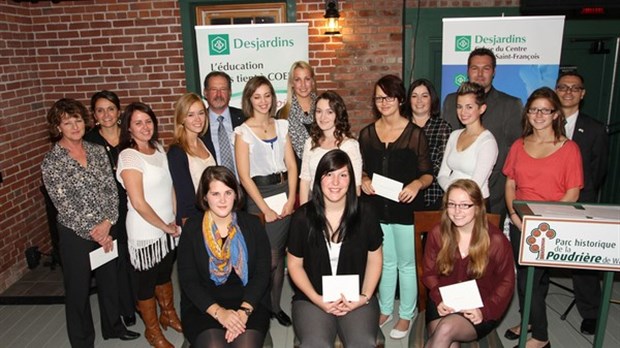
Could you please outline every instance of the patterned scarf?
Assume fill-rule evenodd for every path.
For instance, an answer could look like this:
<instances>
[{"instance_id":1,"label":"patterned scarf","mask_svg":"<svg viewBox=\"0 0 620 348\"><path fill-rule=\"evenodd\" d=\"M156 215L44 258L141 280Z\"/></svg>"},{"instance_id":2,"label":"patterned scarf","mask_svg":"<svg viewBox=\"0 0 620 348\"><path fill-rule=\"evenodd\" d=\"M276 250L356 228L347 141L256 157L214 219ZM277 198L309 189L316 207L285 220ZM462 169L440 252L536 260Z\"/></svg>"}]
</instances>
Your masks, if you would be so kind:
<instances>
[{"instance_id":1,"label":"patterned scarf","mask_svg":"<svg viewBox=\"0 0 620 348\"><path fill-rule=\"evenodd\" d=\"M206 249L209 255L209 263L210 277L215 283L218 286L226 282L233 268L245 287L248 281L247 261L248 253L245 241L237 223L237 217L236 213L232 212L232 221L228 228L228 237L224 240L218 236L217 230L217 226L212 219L210 211L204 214L202 229Z\"/></svg>"}]
</instances>

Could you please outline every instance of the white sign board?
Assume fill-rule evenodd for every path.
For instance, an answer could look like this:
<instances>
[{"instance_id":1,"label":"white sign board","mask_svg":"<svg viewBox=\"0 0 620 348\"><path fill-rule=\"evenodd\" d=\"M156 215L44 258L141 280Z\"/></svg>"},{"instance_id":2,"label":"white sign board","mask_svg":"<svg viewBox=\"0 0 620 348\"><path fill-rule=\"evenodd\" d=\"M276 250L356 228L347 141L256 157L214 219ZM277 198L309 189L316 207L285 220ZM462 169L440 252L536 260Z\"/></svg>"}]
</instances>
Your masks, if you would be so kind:
<instances>
[{"instance_id":1,"label":"white sign board","mask_svg":"<svg viewBox=\"0 0 620 348\"><path fill-rule=\"evenodd\" d=\"M230 105L240 108L242 91L247 81L257 75L262 75L268 78L273 85L278 99L278 107L282 106L286 101L288 73L293 62L301 60L308 61L308 23L286 23L282 24L195 26L201 86L207 74L213 71L224 71L232 77L232 93Z\"/></svg>"},{"instance_id":2,"label":"white sign board","mask_svg":"<svg viewBox=\"0 0 620 348\"><path fill-rule=\"evenodd\" d=\"M522 99L524 105L527 98L535 89L545 86L553 88L558 75L562 44L564 21L564 16L520 16L512 17L443 18L442 64L442 100L450 93L455 92L462 82L467 80L467 62L470 52L477 48L487 48L493 51L497 60L496 73L492 84L496 89Z\"/></svg>"},{"instance_id":3,"label":"white sign board","mask_svg":"<svg viewBox=\"0 0 620 348\"><path fill-rule=\"evenodd\" d=\"M520 265L566 268L577 268L608 271L620 271L620 221L611 221L587 219L553 218L526 215L523 219L523 227L521 238L519 261Z\"/></svg>"}]
</instances>

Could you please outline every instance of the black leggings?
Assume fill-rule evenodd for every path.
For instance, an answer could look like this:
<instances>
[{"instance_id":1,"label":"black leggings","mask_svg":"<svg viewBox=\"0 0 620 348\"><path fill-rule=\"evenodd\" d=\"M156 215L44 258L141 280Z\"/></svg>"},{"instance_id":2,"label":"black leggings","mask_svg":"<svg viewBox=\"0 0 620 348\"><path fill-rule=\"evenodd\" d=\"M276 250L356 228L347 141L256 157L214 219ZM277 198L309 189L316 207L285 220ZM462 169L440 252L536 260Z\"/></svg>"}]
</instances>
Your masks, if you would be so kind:
<instances>
[{"instance_id":1,"label":"black leggings","mask_svg":"<svg viewBox=\"0 0 620 348\"><path fill-rule=\"evenodd\" d=\"M265 338L264 334L257 330L248 329L234 340L230 344L226 342L224 329L208 329L199 334L192 346L192 348L225 348L229 347L234 348L259 348L263 346L264 338Z\"/></svg>"},{"instance_id":2,"label":"black leggings","mask_svg":"<svg viewBox=\"0 0 620 348\"><path fill-rule=\"evenodd\" d=\"M165 284L171 281L171 276L173 265L175 259L176 251L171 251L157 264L148 270L136 271L138 284L137 291L138 300L143 301L155 297L155 286Z\"/></svg>"}]
</instances>

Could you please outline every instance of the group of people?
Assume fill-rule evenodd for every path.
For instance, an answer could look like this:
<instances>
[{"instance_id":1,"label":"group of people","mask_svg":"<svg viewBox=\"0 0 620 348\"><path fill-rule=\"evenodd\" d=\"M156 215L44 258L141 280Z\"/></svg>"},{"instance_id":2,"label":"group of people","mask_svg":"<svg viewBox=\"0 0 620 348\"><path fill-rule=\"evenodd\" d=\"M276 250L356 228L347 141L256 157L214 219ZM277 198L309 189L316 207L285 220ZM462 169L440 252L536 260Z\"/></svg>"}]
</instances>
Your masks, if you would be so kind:
<instances>
[{"instance_id":1,"label":"group of people","mask_svg":"<svg viewBox=\"0 0 620 348\"><path fill-rule=\"evenodd\" d=\"M270 318L293 328L301 347L331 346L337 334L346 346L374 347L378 330L392 321L398 283L400 305L390 336L395 339L406 338L416 314L417 298L413 211L442 210L441 223L430 232L425 249L422 281L430 293L426 312L429 334L428 346L441 347L482 338L498 325L512 298L515 283L514 268L519 248L521 222L512 205L512 200L593 201L604 177L607 146L604 126L577 112L585 91L583 78L575 73L560 75L555 92L545 86L532 93L523 109L519 100L492 88L496 58L489 49L476 49L469 55L468 80L446 99L441 114L439 96L428 79L415 80L406 91L401 78L386 74L373 85L372 110L376 120L353 137L344 100L332 90L317 94L313 68L306 62L294 62L289 73L287 104L277 111L275 89L263 75L249 79L242 93L242 109L228 106L232 92L231 79L225 72L210 72L203 81L206 106L199 94L187 93L179 98L174 109L174 141L166 153L158 139L156 115L148 105L134 101L121 112L118 95L102 90L91 97L91 113L97 125L86 133L91 117L83 104L71 99L59 99L47 114L51 133L56 142L42 163L43 181L59 213L60 248L67 294L66 315L71 346L90 347L95 338L88 297L91 273L87 253L101 246L107 252L118 247L119 258L96 268L103 338L135 339L140 335L125 328L135 323L135 307L145 323L145 337L153 347L173 347L161 331L169 326L184 334L193 347L260 347L268 331ZM545 269L536 269L529 347L549 347L545 310L548 275ZM484 307L456 312L442 301L439 287L473 279L478 283ZM584 272L574 276L592 280L576 289L577 305L584 319L581 331L593 330L598 307L596 274ZM323 276L357 275L359 296L323 301ZM294 292L291 317L280 308L285 257ZM499 227L487 223L488 211L508 217L514 260L509 255L510 243ZM397 197L388 198L375 187L381 176L403 183ZM180 319L173 305L171 272L177 258L181 298ZM525 287L524 270L517 266L517 286L521 305ZM519 326L506 331L507 338L518 339Z\"/></svg>"}]
</instances>

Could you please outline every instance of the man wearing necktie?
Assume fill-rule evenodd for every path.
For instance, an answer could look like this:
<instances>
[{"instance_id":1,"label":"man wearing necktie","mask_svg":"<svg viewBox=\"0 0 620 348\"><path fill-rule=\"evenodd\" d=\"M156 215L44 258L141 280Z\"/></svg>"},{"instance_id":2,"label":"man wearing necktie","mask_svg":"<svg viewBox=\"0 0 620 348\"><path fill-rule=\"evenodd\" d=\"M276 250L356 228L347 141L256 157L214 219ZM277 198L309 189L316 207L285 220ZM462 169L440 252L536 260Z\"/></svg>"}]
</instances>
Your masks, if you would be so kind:
<instances>
[{"instance_id":1,"label":"man wearing necktie","mask_svg":"<svg viewBox=\"0 0 620 348\"><path fill-rule=\"evenodd\" d=\"M208 104L208 113L209 121L208 128L203 136L204 142L211 153L215 155L217 163L227 167L237 174L234 155L233 132L234 128L241 125L246 119L241 110L237 108L229 106L232 90L232 81L230 77L227 73L219 71L213 71L206 76L204 82L204 90L203 92Z\"/></svg>"},{"instance_id":2,"label":"man wearing necktie","mask_svg":"<svg viewBox=\"0 0 620 348\"><path fill-rule=\"evenodd\" d=\"M604 181L607 170L608 153L609 149L606 128L602 123L580 112L580 105L586 93L583 77L575 72L567 72L560 75L556 83L556 91L566 118L565 129L567 137L577 143L580 149L583 163L584 185L580 192L578 202L584 202L593 203L598 202L598 193ZM601 298L601 290L599 276L599 272L584 270L572 270L575 300L579 312L583 319L580 329L583 334L593 335L595 331ZM586 239L589 231L583 231Z\"/></svg>"}]
</instances>

